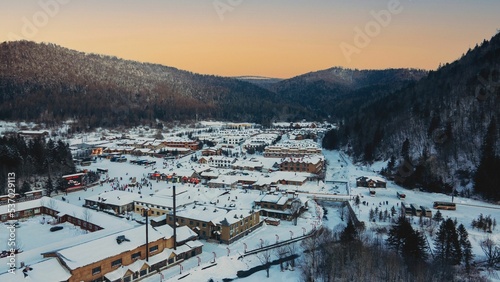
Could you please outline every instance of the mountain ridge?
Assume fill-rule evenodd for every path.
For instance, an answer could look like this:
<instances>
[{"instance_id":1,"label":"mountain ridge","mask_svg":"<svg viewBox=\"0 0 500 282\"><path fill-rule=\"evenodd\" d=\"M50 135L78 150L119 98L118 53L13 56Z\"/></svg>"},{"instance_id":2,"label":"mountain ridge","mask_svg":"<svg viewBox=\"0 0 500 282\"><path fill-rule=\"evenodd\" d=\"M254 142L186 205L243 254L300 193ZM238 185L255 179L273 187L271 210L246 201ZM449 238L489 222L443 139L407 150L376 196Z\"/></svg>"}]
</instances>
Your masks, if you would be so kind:
<instances>
[{"instance_id":1,"label":"mountain ridge","mask_svg":"<svg viewBox=\"0 0 500 282\"><path fill-rule=\"evenodd\" d=\"M322 119L327 117L324 105L333 101L330 97L336 95L329 83L325 90L314 93L295 93L289 90L283 91L276 91L278 83L285 86L288 80L241 77L237 79L212 75L203 75L167 66L121 59L111 56L76 51L50 43L36 43L28 41L16 41L0 43L0 57L3 63L0 67L0 118L9 119L37 120L48 123L70 118L80 120L88 126L109 126L115 124L127 124L131 125L152 120L176 120L185 121L201 119L245 120L267 124L272 120ZM398 86L405 83L397 74L390 74L382 84L388 87L395 81ZM306 83L308 87L317 88L315 84L327 83L324 76L321 79ZM388 71L372 71L372 73L383 73ZM364 83L371 87L373 81ZM305 94L311 97L299 97Z\"/></svg>"}]
</instances>

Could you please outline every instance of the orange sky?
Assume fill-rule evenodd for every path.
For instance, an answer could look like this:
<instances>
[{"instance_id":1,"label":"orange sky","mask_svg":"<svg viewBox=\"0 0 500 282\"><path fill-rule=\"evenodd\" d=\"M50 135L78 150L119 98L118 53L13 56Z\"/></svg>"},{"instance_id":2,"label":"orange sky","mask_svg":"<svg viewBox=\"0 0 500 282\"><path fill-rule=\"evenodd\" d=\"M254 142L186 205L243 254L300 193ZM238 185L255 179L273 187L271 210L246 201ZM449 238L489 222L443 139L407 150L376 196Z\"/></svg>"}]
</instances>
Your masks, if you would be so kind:
<instances>
[{"instance_id":1,"label":"orange sky","mask_svg":"<svg viewBox=\"0 0 500 282\"><path fill-rule=\"evenodd\" d=\"M434 69L441 63L451 62L485 39L491 38L500 26L500 0L469 1L463 0L418 1L402 0L328 0L280 0L174 0L170 1L152 0L109 0L105 1L89 0L43 0L33 1L3 0L0 4L0 40L25 39L40 42L51 42L76 50L117 56L122 58L162 64L200 73L228 76L253 75L286 78L308 72L336 66L365 69L376 69L396 67L408 67ZM383 20L376 20L374 14L384 15Z\"/></svg>"}]
</instances>

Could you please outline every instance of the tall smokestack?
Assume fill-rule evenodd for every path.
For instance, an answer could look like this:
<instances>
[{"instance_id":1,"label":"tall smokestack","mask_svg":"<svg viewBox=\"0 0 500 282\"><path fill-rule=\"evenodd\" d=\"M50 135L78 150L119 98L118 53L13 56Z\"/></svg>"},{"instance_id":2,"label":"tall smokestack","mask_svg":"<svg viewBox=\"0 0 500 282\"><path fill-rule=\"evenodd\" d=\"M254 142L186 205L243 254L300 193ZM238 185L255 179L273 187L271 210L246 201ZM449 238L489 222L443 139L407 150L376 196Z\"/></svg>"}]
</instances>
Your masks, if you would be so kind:
<instances>
[{"instance_id":1,"label":"tall smokestack","mask_svg":"<svg viewBox=\"0 0 500 282\"><path fill-rule=\"evenodd\" d=\"M176 188L174 184L173 189L173 221L174 221L173 225L173 229L174 235L173 234L174 240L174 250L176 250L176 227L177 223L176 214Z\"/></svg>"}]
</instances>

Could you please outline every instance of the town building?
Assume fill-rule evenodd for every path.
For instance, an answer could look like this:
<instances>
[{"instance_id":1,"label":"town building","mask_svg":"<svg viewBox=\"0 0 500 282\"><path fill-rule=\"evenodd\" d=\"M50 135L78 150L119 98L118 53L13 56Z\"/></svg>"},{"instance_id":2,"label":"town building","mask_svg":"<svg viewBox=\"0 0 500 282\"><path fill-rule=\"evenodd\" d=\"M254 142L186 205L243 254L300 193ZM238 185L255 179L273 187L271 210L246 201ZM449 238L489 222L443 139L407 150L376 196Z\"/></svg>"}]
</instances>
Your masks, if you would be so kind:
<instances>
[{"instance_id":1,"label":"town building","mask_svg":"<svg viewBox=\"0 0 500 282\"><path fill-rule=\"evenodd\" d=\"M322 151L317 144L311 140L307 139L298 141L294 140L287 140L286 142L282 142L275 145L265 147L264 157L269 158L274 158L297 157L302 157L308 155L322 154Z\"/></svg>"},{"instance_id":2,"label":"town building","mask_svg":"<svg viewBox=\"0 0 500 282\"><path fill-rule=\"evenodd\" d=\"M134 200L140 197L138 194L117 190L112 191L106 192L96 195L91 196L85 199L85 206L99 210L108 210L112 211L117 214L123 214L134 210Z\"/></svg>"},{"instance_id":3,"label":"town building","mask_svg":"<svg viewBox=\"0 0 500 282\"><path fill-rule=\"evenodd\" d=\"M379 177L370 177L362 176L357 178L356 179L356 186L358 187L377 188L386 188L386 186L387 182L383 179Z\"/></svg>"},{"instance_id":4,"label":"town building","mask_svg":"<svg viewBox=\"0 0 500 282\"><path fill-rule=\"evenodd\" d=\"M230 244L252 231L261 226L259 211L253 210L228 210L206 205L195 205L188 205L183 209L176 211L176 224L179 226L187 226L197 233L201 239L214 240L226 244ZM166 216L167 224L174 226L173 212Z\"/></svg>"},{"instance_id":5,"label":"town building","mask_svg":"<svg viewBox=\"0 0 500 282\"><path fill-rule=\"evenodd\" d=\"M61 264L59 268L64 267L72 276L65 281L71 282L84 281L133 281L142 279L149 274L170 266L180 261L201 254L203 244L190 235L189 239L183 238L184 244L174 248L173 230L168 226L157 228L148 225L148 239L146 242L145 227L138 227L123 231L81 244L50 252L42 253L44 257L55 257Z\"/></svg>"},{"instance_id":6,"label":"town building","mask_svg":"<svg viewBox=\"0 0 500 282\"><path fill-rule=\"evenodd\" d=\"M321 174L324 170L325 163L324 162L324 157L321 155L308 155L299 158L289 157L285 158L281 160L279 165L280 171L301 172L305 172L317 174Z\"/></svg>"}]
</instances>

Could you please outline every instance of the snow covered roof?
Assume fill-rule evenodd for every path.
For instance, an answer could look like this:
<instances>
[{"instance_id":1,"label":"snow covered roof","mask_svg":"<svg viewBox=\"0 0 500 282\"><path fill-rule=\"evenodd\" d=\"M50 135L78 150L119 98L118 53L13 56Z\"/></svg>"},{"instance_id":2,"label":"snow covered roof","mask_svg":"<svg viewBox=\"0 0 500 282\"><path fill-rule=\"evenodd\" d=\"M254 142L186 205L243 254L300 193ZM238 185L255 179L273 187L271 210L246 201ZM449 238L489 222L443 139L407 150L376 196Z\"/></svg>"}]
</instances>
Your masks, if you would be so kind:
<instances>
[{"instance_id":1,"label":"snow covered roof","mask_svg":"<svg viewBox=\"0 0 500 282\"><path fill-rule=\"evenodd\" d=\"M376 176L372 176L368 177L364 176L359 176L361 177L357 177L356 180L362 180L369 181L371 180L381 182L387 182L386 180L380 177Z\"/></svg>"},{"instance_id":2,"label":"snow covered roof","mask_svg":"<svg viewBox=\"0 0 500 282\"><path fill-rule=\"evenodd\" d=\"M284 196L278 195L273 195L269 194L264 196L260 199L260 202L265 202L274 203L280 205L285 205L289 198Z\"/></svg>"},{"instance_id":3,"label":"snow covered roof","mask_svg":"<svg viewBox=\"0 0 500 282\"><path fill-rule=\"evenodd\" d=\"M324 156L322 155L317 154L313 155L307 155L303 157L287 157L280 160L280 163L286 162L301 163L311 163L316 164L321 161L324 161Z\"/></svg>"},{"instance_id":4,"label":"snow covered roof","mask_svg":"<svg viewBox=\"0 0 500 282\"><path fill-rule=\"evenodd\" d=\"M85 243L64 249L57 252L58 256L63 260L68 267L73 270L124 252L129 251L146 244L145 233L145 227L143 226L115 233L108 236ZM154 227L149 226L148 234L150 244L165 237L164 235L153 228ZM129 240L118 244L116 240L118 235L122 235ZM82 256L82 254L87 254L86 256ZM87 251L92 249L92 252Z\"/></svg>"},{"instance_id":5,"label":"snow covered roof","mask_svg":"<svg viewBox=\"0 0 500 282\"><path fill-rule=\"evenodd\" d=\"M202 247L204 245L201 241L197 240L193 240L195 241L190 241L185 244L192 249L199 247Z\"/></svg>"},{"instance_id":6,"label":"snow covered roof","mask_svg":"<svg viewBox=\"0 0 500 282\"><path fill-rule=\"evenodd\" d=\"M112 281L121 280L129 270L128 266L124 266L122 265L115 270L104 275L109 281Z\"/></svg>"},{"instance_id":7,"label":"snow covered roof","mask_svg":"<svg viewBox=\"0 0 500 282\"><path fill-rule=\"evenodd\" d=\"M149 265L153 265L159 262L164 261L170 258L171 254L173 253L173 249L165 248L162 252L151 257L149 257L148 263Z\"/></svg>"},{"instance_id":8,"label":"snow covered roof","mask_svg":"<svg viewBox=\"0 0 500 282\"><path fill-rule=\"evenodd\" d=\"M153 206L158 206L162 207L171 208L173 207L173 198L169 196L155 195L151 196L144 196L141 198L137 198L134 202L148 206L155 205ZM194 201L194 199L190 199L190 195L189 195L185 193L181 195L176 197L176 204L177 208L184 205L195 202Z\"/></svg>"},{"instance_id":9,"label":"snow covered roof","mask_svg":"<svg viewBox=\"0 0 500 282\"><path fill-rule=\"evenodd\" d=\"M252 212L249 210L231 210L226 214L222 216L217 219L213 220L213 222L216 222L222 225L226 225L226 223L230 225L235 223L238 222L244 218L249 216Z\"/></svg>"},{"instance_id":10,"label":"snow covered roof","mask_svg":"<svg viewBox=\"0 0 500 282\"><path fill-rule=\"evenodd\" d=\"M187 226L182 226L178 228L177 227L176 233L177 237L176 238L176 242L181 242L195 238L197 238L198 235L192 230Z\"/></svg>"},{"instance_id":11,"label":"snow covered roof","mask_svg":"<svg viewBox=\"0 0 500 282\"><path fill-rule=\"evenodd\" d=\"M113 229L127 229L132 226L127 222L107 214L88 209L45 196L41 198L29 201L21 202L17 204L17 211L18 211L36 208L44 206L58 212L57 216L61 217L67 215L83 220L85 220L100 227L113 226ZM7 213L7 205L0 206L0 214Z\"/></svg>"},{"instance_id":12,"label":"snow covered roof","mask_svg":"<svg viewBox=\"0 0 500 282\"><path fill-rule=\"evenodd\" d=\"M26 272L27 276L25 279L23 272L23 269L16 269L14 273L7 272L0 275L0 281L12 282L17 281L67 281L71 277L71 273L64 267L60 264L56 258L51 258L29 266L30 270Z\"/></svg>"},{"instance_id":13,"label":"snow covered roof","mask_svg":"<svg viewBox=\"0 0 500 282\"><path fill-rule=\"evenodd\" d=\"M211 206L198 205L194 205L194 209L192 205L183 210L178 210L176 214L177 216L187 218L204 222L210 222L227 213L227 210L218 208Z\"/></svg>"},{"instance_id":14,"label":"snow covered roof","mask_svg":"<svg viewBox=\"0 0 500 282\"><path fill-rule=\"evenodd\" d=\"M139 194L133 193L117 190L112 190L114 191L105 192L85 198L85 200L97 202L101 202L104 199L104 203L116 206L121 206L133 203L133 201L139 198Z\"/></svg>"},{"instance_id":15,"label":"snow covered roof","mask_svg":"<svg viewBox=\"0 0 500 282\"><path fill-rule=\"evenodd\" d=\"M179 226L181 227L177 227L176 234L177 235L176 242L181 242L195 238L197 238L198 235L192 230L187 226ZM161 233L167 239L172 237L173 235L173 229L170 225L166 224L160 226L154 227L157 231Z\"/></svg>"}]
</instances>

